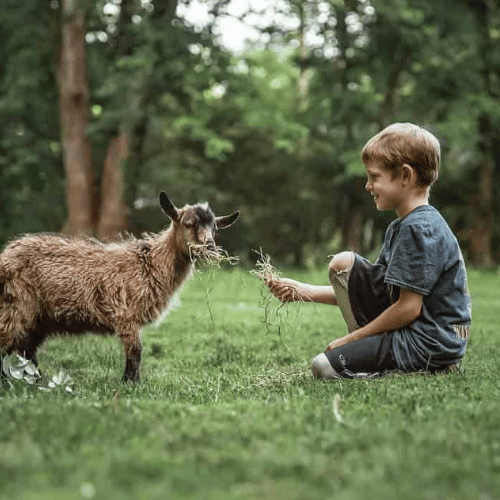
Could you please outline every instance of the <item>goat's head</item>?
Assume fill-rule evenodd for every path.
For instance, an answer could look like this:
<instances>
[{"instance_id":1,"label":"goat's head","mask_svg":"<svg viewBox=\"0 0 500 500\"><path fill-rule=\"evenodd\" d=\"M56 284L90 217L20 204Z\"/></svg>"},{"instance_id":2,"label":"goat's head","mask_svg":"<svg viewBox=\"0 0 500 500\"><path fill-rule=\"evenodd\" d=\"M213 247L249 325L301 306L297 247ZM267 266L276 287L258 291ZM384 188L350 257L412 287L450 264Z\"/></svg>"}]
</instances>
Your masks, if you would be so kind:
<instances>
[{"instance_id":1,"label":"goat's head","mask_svg":"<svg viewBox=\"0 0 500 500\"><path fill-rule=\"evenodd\" d=\"M161 191L159 195L159 203L164 213L172 220L178 234L176 242L187 252L193 251L196 256L196 250L207 250L214 251L217 249L215 239L217 230L230 227L238 218L240 212L238 211L230 215L216 217L207 203L199 203L195 205L186 205L179 209L173 204L165 192Z\"/></svg>"}]
</instances>

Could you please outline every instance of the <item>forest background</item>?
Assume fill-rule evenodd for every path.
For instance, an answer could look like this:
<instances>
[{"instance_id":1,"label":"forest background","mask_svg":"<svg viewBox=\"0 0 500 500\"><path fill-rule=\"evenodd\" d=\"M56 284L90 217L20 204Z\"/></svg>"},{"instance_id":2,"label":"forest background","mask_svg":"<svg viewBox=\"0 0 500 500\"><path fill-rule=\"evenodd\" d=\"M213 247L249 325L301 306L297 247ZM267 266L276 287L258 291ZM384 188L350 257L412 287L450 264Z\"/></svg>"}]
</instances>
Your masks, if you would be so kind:
<instances>
[{"instance_id":1,"label":"forest background","mask_svg":"<svg viewBox=\"0 0 500 500\"><path fill-rule=\"evenodd\" d=\"M438 137L442 146L442 164L439 182L433 187L431 202L444 214L459 239L469 264L492 267L500 262L500 10L498 0L286 0L242 2L235 15L234 0L191 1L181 0L5 0L0 3L0 244L23 232L54 231L113 239L121 232L157 231L167 223L157 207L156 194L164 188L178 206L206 199L218 214L241 209L242 221L223 237L222 243L248 263L260 247L277 262L292 265L325 264L327 255L344 248L372 255L378 251L386 225L395 214L378 214L364 188L366 180L359 153L366 140L392 121L410 121L426 127ZM219 21L231 17L261 32L257 40L234 52L224 43ZM207 14L205 23L193 23L185 13L201 8Z\"/></svg>"}]
</instances>

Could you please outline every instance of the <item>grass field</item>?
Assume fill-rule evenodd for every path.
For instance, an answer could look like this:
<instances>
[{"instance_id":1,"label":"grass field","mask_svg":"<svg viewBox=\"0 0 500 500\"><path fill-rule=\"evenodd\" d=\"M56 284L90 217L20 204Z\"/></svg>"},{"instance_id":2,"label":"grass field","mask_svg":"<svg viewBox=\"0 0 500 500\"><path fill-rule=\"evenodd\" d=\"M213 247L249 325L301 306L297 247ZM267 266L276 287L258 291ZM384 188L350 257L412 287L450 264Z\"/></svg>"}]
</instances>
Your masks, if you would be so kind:
<instances>
[{"instance_id":1,"label":"grass field","mask_svg":"<svg viewBox=\"0 0 500 500\"><path fill-rule=\"evenodd\" d=\"M124 364L121 346L114 338L90 336L49 340L39 354L40 368L49 375L64 370L73 378L71 394L62 387L43 392L25 384L0 384L0 499L10 500L130 499L337 499L430 499L497 500L500 496L500 273L470 272L469 280L473 303L473 328L461 374L395 376L369 380L322 381L311 378L308 361L345 330L337 308L311 304L292 304L277 310L277 303L263 300L257 279L244 270L232 269L197 274L181 292L182 306L171 313L160 327L149 327L143 334L142 380L136 386L120 382ZM318 284L325 284L325 272L291 272L287 275ZM333 411L333 398L340 398L340 416Z\"/></svg>"}]
</instances>

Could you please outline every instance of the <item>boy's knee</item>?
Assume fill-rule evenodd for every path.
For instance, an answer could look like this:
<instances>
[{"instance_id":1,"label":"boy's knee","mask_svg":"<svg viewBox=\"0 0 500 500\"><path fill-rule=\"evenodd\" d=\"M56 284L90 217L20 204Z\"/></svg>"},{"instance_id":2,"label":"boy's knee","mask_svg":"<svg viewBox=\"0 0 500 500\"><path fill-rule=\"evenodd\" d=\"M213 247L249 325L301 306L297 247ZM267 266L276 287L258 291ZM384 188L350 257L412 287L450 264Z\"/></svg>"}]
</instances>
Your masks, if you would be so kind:
<instances>
[{"instance_id":1,"label":"boy's knee","mask_svg":"<svg viewBox=\"0 0 500 500\"><path fill-rule=\"evenodd\" d=\"M311 367L313 375L318 378L329 379L341 378L339 374L334 370L324 352L315 357L312 361Z\"/></svg>"},{"instance_id":2,"label":"boy's knee","mask_svg":"<svg viewBox=\"0 0 500 500\"><path fill-rule=\"evenodd\" d=\"M340 272L347 271L351 270L354 262L354 256L353 252L349 251L345 251L338 254L334 255L329 265L329 271L331 272L333 271L338 273Z\"/></svg>"}]
</instances>

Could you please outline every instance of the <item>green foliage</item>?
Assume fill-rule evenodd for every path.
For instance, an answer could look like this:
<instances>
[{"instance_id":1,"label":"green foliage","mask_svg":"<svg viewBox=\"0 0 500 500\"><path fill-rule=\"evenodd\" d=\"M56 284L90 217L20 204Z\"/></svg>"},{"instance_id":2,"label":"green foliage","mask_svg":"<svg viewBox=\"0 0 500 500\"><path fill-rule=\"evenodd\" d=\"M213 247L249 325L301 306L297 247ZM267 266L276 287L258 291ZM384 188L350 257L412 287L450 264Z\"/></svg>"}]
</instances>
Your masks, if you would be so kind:
<instances>
[{"instance_id":1,"label":"green foliage","mask_svg":"<svg viewBox=\"0 0 500 500\"><path fill-rule=\"evenodd\" d=\"M162 222L132 207L151 204L159 189L167 189L180 203L208 199L218 212L243 208L242 227L226 243L246 256L261 246L278 261L302 265L352 244L362 253L376 250L387 219L376 214L362 187L365 170L358 155L364 143L383 126L392 121L413 121L431 128L442 142L442 172L431 201L443 210L466 247L471 223L470 208L481 187L477 173L486 160L493 163L493 210L497 219L500 195L497 136L500 128L498 35L500 16L496 3L458 1L452 9L443 1L419 1L281 2L273 22L264 30L269 42L235 56L219 45L212 27L227 6L225 2L212 2L213 18L203 30L194 29L173 17L174 2L126 0L119 2L86 1L87 71L90 92L89 133L98 182L110 138L120 130L131 137L131 154L124 167L131 231L157 230ZM56 82L61 19L59 5L28 0L21 5L8 0L0 5L0 27L4 42L0 48L2 80L0 84L0 243L22 231L61 230L66 212ZM489 133L480 133L479 120L489 122ZM479 22L487 5L487 23ZM494 226L493 237L500 239L499 227Z\"/></svg>"},{"instance_id":2,"label":"green foliage","mask_svg":"<svg viewBox=\"0 0 500 500\"><path fill-rule=\"evenodd\" d=\"M29 0L20 5L15 2L4 2L0 8L0 31L2 35L2 43L0 47L0 114L2 118L0 126L0 243L20 232L59 229L64 212L64 188L59 141L57 90L54 74L55 35L54 14L46 3Z\"/></svg>"},{"instance_id":3,"label":"green foliage","mask_svg":"<svg viewBox=\"0 0 500 500\"><path fill-rule=\"evenodd\" d=\"M0 498L14 500L35 497L40 499L115 498L238 499L285 498L394 499L458 499L497 498L500 493L499 377L500 341L497 325L500 298L499 273L471 272L469 278L475 320L461 374L431 376L418 374L366 380L318 381L309 374L309 360L345 329L338 309L314 304L291 304L280 309L273 325L267 330L263 310L259 305L260 292L258 279L239 269L199 273L183 288L181 308L172 311L160 327L150 327L143 333L143 378L137 385L122 384L123 352L117 339L97 336L50 339L40 354L40 370L49 377L63 370L73 378L72 393L65 390L38 391L34 386L0 383ZM327 280L326 269L308 272L294 272L290 277L323 285Z\"/></svg>"}]
</instances>

